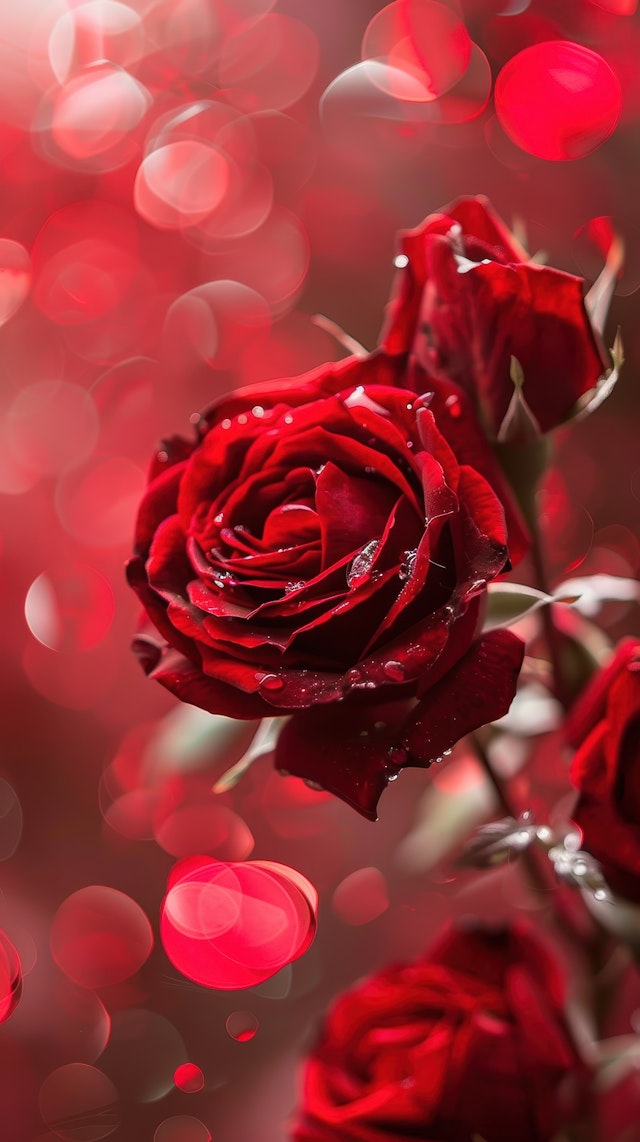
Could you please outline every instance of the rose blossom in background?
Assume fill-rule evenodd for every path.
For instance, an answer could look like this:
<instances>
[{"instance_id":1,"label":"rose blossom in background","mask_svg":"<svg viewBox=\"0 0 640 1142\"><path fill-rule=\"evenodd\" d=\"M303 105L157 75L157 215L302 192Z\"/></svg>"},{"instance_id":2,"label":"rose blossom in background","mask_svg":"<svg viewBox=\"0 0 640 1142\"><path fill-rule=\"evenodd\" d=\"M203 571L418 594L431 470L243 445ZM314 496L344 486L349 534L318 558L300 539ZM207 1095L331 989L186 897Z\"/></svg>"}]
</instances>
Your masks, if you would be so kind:
<instances>
[{"instance_id":1,"label":"rose blossom in background","mask_svg":"<svg viewBox=\"0 0 640 1142\"><path fill-rule=\"evenodd\" d=\"M295 1142L397 1142L407 1138L465 1142L480 1137L488 1142L545 1142L579 1113L586 1095L588 1070L575 1049L564 1012L565 994L558 966L530 928L518 924L498 930L471 927L449 930L424 957L406 966L388 967L336 1001L306 1065L301 1108L292 1136Z\"/></svg>"},{"instance_id":2,"label":"rose blossom in background","mask_svg":"<svg viewBox=\"0 0 640 1142\"><path fill-rule=\"evenodd\" d=\"M570 713L566 728L567 738L577 751L572 762L572 778L580 792L572 817L583 832L583 846L602 864L605 875L611 886L624 897L640 902L640 640L626 639L621 642L608 665L595 676Z\"/></svg>"},{"instance_id":3,"label":"rose blossom in background","mask_svg":"<svg viewBox=\"0 0 640 1142\"><path fill-rule=\"evenodd\" d=\"M134 646L145 670L184 701L239 719L294 714L276 745L276 765L337 794L372 818L379 795L404 764L426 765L442 756L460 737L505 713L513 696L523 651L522 642L506 630L474 638L487 585L523 547L523 535L501 475L462 395L431 394L418 366L407 374L403 362L380 353L323 368L306 377L250 389L216 404L203 416L195 442L172 438L159 454L137 519L136 554L128 566L128 576L155 628L141 631Z\"/></svg>"},{"instance_id":4,"label":"rose blossom in background","mask_svg":"<svg viewBox=\"0 0 640 1142\"><path fill-rule=\"evenodd\" d=\"M514 393L510 359L516 357L524 373L523 396L542 432L550 431L570 417L580 397L594 388L608 366L585 309L582 278L534 263L485 198L461 198L426 219L420 226L402 235L397 263L400 267L396 292L391 301L381 345L391 354L413 353L433 382L457 383L472 399L489 437L498 438Z\"/></svg>"}]
</instances>

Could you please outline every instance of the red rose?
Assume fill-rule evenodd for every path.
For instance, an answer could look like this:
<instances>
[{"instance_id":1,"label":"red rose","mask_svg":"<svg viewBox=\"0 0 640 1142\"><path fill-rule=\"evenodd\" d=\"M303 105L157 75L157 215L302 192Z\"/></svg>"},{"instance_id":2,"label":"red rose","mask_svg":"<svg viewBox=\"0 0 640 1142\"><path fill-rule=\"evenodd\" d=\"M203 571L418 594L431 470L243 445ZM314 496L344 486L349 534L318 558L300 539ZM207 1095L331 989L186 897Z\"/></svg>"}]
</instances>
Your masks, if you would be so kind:
<instances>
[{"instance_id":1,"label":"red rose","mask_svg":"<svg viewBox=\"0 0 640 1142\"><path fill-rule=\"evenodd\" d=\"M532 262L484 197L461 198L425 220L422 225L401 235L400 259L407 262L400 271L396 294L391 303L381 345L391 354L412 353L434 381L454 382L474 399L482 424L490 438L497 438L514 393L510 358L517 357L524 374L523 396L543 432L551 430L569 418L580 397L593 388L607 367L583 302L583 279Z\"/></svg>"},{"instance_id":2,"label":"red rose","mask_svg":"<svg viewBox=\"0 0 640 1142\"><path fill-rule=\"evenodd\" d=\"M524 648L508 631L495 631L474 640L486 584L505 568L508 553L504 503L509 502L492 454L464 402L451 415L442 393L419 397L403 387L399 364L380 353L326 367L305 378L246 390L219 403L204 416L195 441L171 440L155 464L139 514L129 578L154 626L140 633L135 646L145 670L182 699L210 711L238 718L291 715L279 738L275 765L330 789L372 818L380 792L403 764L429 764L469 731L504 714L513 696ZM510 515L516 550L522 540L514 516Z\"/></svg>"},{"instance_id":3,"label":"red rose","mask_svg":"<svg viewBox=\"0 0 640 1142\"><path fill-rule=\"evenodd\" d=\"M408 1139L439 1142L471 1142L478 1137L490 1142L544 1142L581 1110L587 1072L572 1043L563 1012L563 988L557 964L529 930L516 925L503 930L451 930L426 957L408 966L387 968L338 1000L329 1015L319 1043L306 1065L301 1112L292 1136L295 1142L404 1142Z\"/></svg>"},{"instance_id":4,"label":"red rose","mask_svg":"<svg viewBox=\"0 0 640 1142\"><path fill-rule=\"evenodd\" d=\"M604 873L612 888L630 899L640 901L640 641L628 638L620 644L608 666L596 675L570 713L567 723L568 740L577 750L572 763L572 777L581 794L572 816L584 835L584 847L602 864Z\"/></svg>"}]
</instances>

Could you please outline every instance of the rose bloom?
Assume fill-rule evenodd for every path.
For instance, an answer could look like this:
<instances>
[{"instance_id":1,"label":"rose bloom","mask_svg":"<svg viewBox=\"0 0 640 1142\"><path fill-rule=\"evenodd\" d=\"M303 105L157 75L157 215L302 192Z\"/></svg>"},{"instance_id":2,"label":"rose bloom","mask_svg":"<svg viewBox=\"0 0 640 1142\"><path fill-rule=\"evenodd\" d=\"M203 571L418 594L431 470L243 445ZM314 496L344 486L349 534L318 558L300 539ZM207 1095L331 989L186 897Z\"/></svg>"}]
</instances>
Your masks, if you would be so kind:
<instances>
[{"instance_id":1,"label":"rose bloom","mask_svg":"<svg viewBox=\"0 0 640 1142\"><path fill-rule=\"evenodd\" d=\"M137 521L135 551L127 572L150 620L134 645L144 669L181 699L212 712L242 719L291 714L278 739L276 765L338 794L372 818L379 795L403 765L425 765L442 756L463 735L505 713L513 696L523 651L521 641L504 629L476 636L487 585L521 553L526 543L503 479L465 397L441 387L433 394L419 368L378 353L321 368L305 377L244 390L217 403L203 415L194 440L170 439L155 460Z\"/></svg>"},{"instance_id":2,"label":"rose bloom","mask_svg":"<svg viewBox=\"0 0 640 1142\"><path fill-rule=\"evenodd\" d=\"M572 710L567 721L567 737L576 750L572 765L572 778L580 793L572 816L582 832L584 848L597 858L611 887L622 895L640 902L640 640L626 639L620 644L608 665L597 673Z\"/></svg>"},{"instance_id":3,"label":"rose bloom","mask_svg":"<svg viewBox=\"0 0 640 1142\"><path fill-rule=\"evenodd\" d=\"M456 382L472 399L488 437L497 439L514 393L510 358L516 357L524 373L523 396L542 433L553 429L572 416L579 398L594 388L609 364L592 328L583 300L583 279L533 262L484 197L462 198L428 217L420 226L401 235L400 260L407 263L400 269L381 344L389 354L413 354L433 381Z\"/></svg>"},{"instance_id":4,"label":"rose bloom","mask_svg":"<svg viewBox=\"0 0 640 1142\"><path fill-rule=\"evenodd\" d=\"M403 1142L407 1139L437 1142L544 1142L582 1111L588 1074L572 1043L563 1010L563 987L557 964L529 929L515 924L505 929L450 930L426 957L407 966L391 967L369 978L355 990L339 998L328 1017L319 1042L306 1065L301 1109L292 1136L294 1142Z\"/></svg>"}]
</instances>

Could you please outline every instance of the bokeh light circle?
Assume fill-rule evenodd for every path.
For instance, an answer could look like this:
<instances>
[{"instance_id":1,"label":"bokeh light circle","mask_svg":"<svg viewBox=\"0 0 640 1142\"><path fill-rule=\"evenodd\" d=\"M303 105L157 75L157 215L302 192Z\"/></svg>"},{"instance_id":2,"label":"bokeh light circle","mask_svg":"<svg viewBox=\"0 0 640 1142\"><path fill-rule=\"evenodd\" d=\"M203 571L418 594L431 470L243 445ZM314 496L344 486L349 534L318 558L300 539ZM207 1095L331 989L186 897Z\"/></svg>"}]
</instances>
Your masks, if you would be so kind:
<instances>
[{"instance_id":1,"label":"bokeh light circle","mask_svg":"<svg viewBox=\"0 0 640 1142\"><path fill-rule=\"evenodd\" d=\"M63 1142L97 1142L113 1133L120 1126L120 1115L118 1109L118 1092L109 1077L96 1067L82 1063L70 1063L56 1069L44 1080L39 1093L40 1112L45 1123Z\"/></svg>"},{"instance_id":2,"label":"bokeh light circle","mask_svg":"<svg viewBox=\"0 0 640 1142\"><path fill-rule=\"evenodd\" d=\"M362 41L362 60L376 59L388 64L390 68L375 72L375 81L389 85L383 87L389 94L422 102L434 100L445 93L462 78L470 61L471 41L466 27L451 8L434 0L396 0L375 14L367 28ZM415 86L400 81L400 90L397 86L401 75L410 76L415 82Z\"/></svg>"},{"instance_id":3,"label":"bokeh light circle","mask_svg":"<svg viewBox=\"0 0 640 1142\"><path fill-rule=\"evenodd\" d=\"M134 186L134 204L140 216L158 228L174 229L199 223L220 204L226 193L229 181L229 162L221 150L198 139L181 139L159 147L146 155L138 170Z\"/></svg>"},{"instance_id":4,"label":"bokeh light circle","mask_svg":"<svg viewBox=\"0 0 640 1142\"><path fill-rule=\"evenodd\" d=\"M267 862L249 862L245 864L228 864L203 858L193 858L190 864L177 869L162 906L161 937L166 954L176 968L189 978L208 987L225 990L255 986L301 955L309 945L315 932L317 895L312 885L293 869Z\"/></svg>"},{"instance_id":5,"label":"bokeh light circle","mask_svg":"<svg viewBox=\"0 0 640 1142\"><path fill-rule=\"evenodd\" d=\"M98 436L99 426L97 411L90 395L78 385L56 380L42 380L23 388L16 396L7 414L8 445L15 460L39 475L53 475L82 463L92 452Z\"/></svg>"},{"instance_id":6,"label":"bokeh light circle","mask_svg":"<svg viewBox=\"0 0 640 1142\"><path fill-rule=\"evenodd\" d=\"M153 1137L153 1142L211 1142L212 1136L205 1124L200 1120L188 1115L179 1115L166 1118L157 1128Z\"/></svg>"},{"instance_id":7,"label":"bokeh light circle","mask_svg":"<svg viewBox=\"0 0 640 1142\"><path fill-rule=\"evenodd\" d=\"M101 988L123 981L137 972L149 956L153 945L153 936L150 923L141 907L127 895L109 886L93 885L71 894L55 913L50 932L51 950L56 963L67 976L82 987Z\"/></svg>"},{"instance_id":8,"label":"bokeh light circle","mask_svg":"<svg viewBox=\"0 0 640 1142\"><path fill-rule=\"evenodd\" d=\"M5 238L0 238L0 326L5 324L17 311L23 303L29 291L31 278L31 268L29 255L24 246L13 240Z\"/></svg>"},{"instance_id":9,"label":"bokeh light circle","mask_svg":"<svg viewBox=\"0 0 640 1142\"><path fill-rule=\"evenodd\" d=\"M597 149L614 131L622 111L622 91L616 75L602 56L583 45L569 41L557 40L533 44L511 58L498 75L495 87L495 103L497 116L507 135L525 151L542 159L564 161L582 158Z\"/></svg>"},{"instance_id":10,"label":"bokeh light circle","mask_svg":"<svg viewBox=\"0 0 640 1142\"><path fill-rule=\"evenodd\" d=\"M247 1042L252 1040L257 1033L259 1026L259 1021L253 1012L247 1011L234 1011L228 1017L226 1021L226 1029L229 1036L238 1042Z\"/></svg>"},{"instance_id":11,"label":"bokeh light circle","mask_svg":"<svg viewBox=\"0 0 640 1142\"><path fill-rule=\"evenodd\" d=\"M43 571L32 583L25 598L25 618L32 635L41 643L50 649L60 651L86 651L99 644L107 634L114 618L115 604L112 588L104 576L90 566L73 563L62 570Z\"/></svg>"},{"instance_id":12,"label":"bokeh light circle","mask_svg":"<svg viewBox=\"0 0 640 1142\"><path fill-rule=\"evenodd\" d=\"M205 1083L204 1076L200 1068L194 1063L188 1062L182 1064L176 1068L174 1075L174 1081L176 1086L185 1093L197 1093L203 1089Z\"/></svg>"},{"instance_id":13,"label":"bokeh light circle","mask_svg":"<svg viewBox=\"0 0 640 1142\"><path fill-rule=\"evenodd\" d=\"M0 1023L5 1022L13 1013L20 999L22 991L22 969L18 953L12 942L4 931L0 929Z\"/></svg>"}]
</instances>

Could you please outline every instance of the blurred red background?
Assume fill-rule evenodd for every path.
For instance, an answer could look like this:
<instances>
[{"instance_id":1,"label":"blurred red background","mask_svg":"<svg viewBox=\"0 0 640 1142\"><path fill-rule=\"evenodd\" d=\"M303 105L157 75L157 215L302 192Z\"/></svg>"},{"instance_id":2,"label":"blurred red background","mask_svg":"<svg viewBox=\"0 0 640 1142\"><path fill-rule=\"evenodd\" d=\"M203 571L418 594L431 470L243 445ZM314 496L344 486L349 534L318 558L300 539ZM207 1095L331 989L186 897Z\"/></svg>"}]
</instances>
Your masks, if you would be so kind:
<instances>
[{"instance_id":1,"label":"blurred red background","mask_svg":"<svg viewBox=\"0 0 640 1142\"><path fill-rule=\"evenodd\" d=\"M609 345L621 325L627 361L619 387L595 418L558 434L556 464L541 501L556 580L599 570L636 578L640 569L636 378L640 352L637 300L640 286L640 72L640 18L633 0L448 0L390 4L334 0L29 0L0 10L0 570L3 605L0 925L19 952L24 976L23 999L0 1033L0 1103L8 1142L114 1137L122 1142L280 1141L295 1097L296 1067L331 996L373 967L419 953L450 914L503 915L513 907L535 916L536 906L513 868L478 879L442 863L446 841L492 809L474 762L461 751L433 778L409 771L385 794L381 822L372 826L344 805L258 763L233 791L214 796L211 785L240 755L250 735L215 726L144 679L128 649L138 610L122 573L149 458L163 435L189 431L189 417L214 396L239 384L297 373L345 353L330 331L312 321L321 312L370 349L375 344L392 278L395 235L459 194L482 193L550 263L594 280L614 231L624 240L626 259L611 310ZM276 860L303 872L320 892L319 933L307 954L267 983L239 993L208 990L179 976L159 945L159 909L175 859L203 850L224 860ZM108 961L103 977L79 981L56 940L69 937L60 908L73 892L103 885L131 898L143 912L109 896L130 968L116 980ZM551 804L559 817L571 809L560 753L535 734L506 759L513 770L530 754L534 763L517 777L522 804ZM615 603L600 616L610 638L638 626L631 604ZM629 1031L640 992L631 986L611 1031ZM640 1081L628 1095L632 1115L640 1112Z\"/></svg>"}]
</instances>

